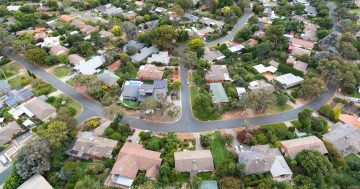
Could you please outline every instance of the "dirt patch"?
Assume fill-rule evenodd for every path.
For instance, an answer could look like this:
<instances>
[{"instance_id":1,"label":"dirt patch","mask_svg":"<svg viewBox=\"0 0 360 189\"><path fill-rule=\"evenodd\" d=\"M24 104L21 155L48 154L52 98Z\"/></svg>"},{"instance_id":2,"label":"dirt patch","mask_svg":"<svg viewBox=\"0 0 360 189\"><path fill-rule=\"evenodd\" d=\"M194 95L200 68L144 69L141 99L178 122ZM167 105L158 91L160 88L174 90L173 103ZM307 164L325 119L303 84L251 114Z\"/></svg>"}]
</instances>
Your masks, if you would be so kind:
<instances>
[{"instance_id":1,"label":"dirt patch","mask_svg":"<svg viewBox=\"0 0 360 189\"><path fill-rule=\"evenodd\" d=\"M178 139L182 140L189 139L194 139L194 135L190 133L178 133L176 134Z\"/></svg>"},{"instance_id":2,"label":"dirt patch","mask_svg":"<svg viewBox=\"0 0 360 189\"><path fill-rule=\"evenodd\" d=\"M255 110L248 109L244 112L245 111L236 110L238 111L232 111L224 113L221 117L221 120L226 120L242 118L246 118L258 116L259 114L256 113Z\"/></svg>"},{"instance_id":3,"label":"dirt patch","mask_svg":"<svg viewBox=\"0 0 360 189\"><path fill-rule=\"evenodd\" d=\"M298 102L302 104L306 104L310 102L310 100L307 100L302 98L298 98L296 99L297 101Z\"/></svg>"}]
</instances>

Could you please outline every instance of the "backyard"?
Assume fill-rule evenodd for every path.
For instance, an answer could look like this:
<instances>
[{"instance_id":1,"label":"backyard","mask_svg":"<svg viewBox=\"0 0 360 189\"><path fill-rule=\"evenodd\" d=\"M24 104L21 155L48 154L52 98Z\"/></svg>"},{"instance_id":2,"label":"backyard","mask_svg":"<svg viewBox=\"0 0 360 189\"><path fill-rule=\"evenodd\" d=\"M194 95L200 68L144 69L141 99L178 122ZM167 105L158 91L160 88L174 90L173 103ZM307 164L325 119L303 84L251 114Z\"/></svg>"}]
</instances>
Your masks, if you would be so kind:
<instances>
[{"instance_id":1,"label":"backyard","mask_svg":"<svg viewBox=\"0 0 360 189\"><path fill-rule=\"evenodd\" d=\"M52 72L56 77L61 78L62 78L68 75L73 69L72 67L66 66L61 66L54 68L52 71Z\"/></svg>"},{"instance_id":2,"label":"backyard","mask_svg":"<svg viewBox=\"0 0 360 189\"><path fill-rule=\"evenodd\" d=\"M225 162L228 156L228 152L226 148L225 144L223 140L222 135L219 131L215 131L217 132L214 132L212 138L213 136L212 142L210 148L213 155L214 162L216 167L221 166L222 163Z\"/></svg>"},{"instance_id":3,"label":"backyard","mask_svg":"<svg viewBox=\"0 0 360 189\"><path fill-rule=\"evenodd\" d=\"M21 69L20 65L14 62L10 62L12 63L9 63L0 67L1 69L0 75L0 79L3 79L8 78L20 72L18 71Z\"/></svg>"},{"instance_id":4,"label":"backyard","mask_svg":"<svg viewBox=\"0 0 360 189\"><path fill-rule=\"evenodd\" d=\"M26 74L22 75L20 75L12 78L8 81L10 86L13 88L22 87L24 87L31 83L32 79L33 78L31 78Z\"/></svg>"}]
</instances>

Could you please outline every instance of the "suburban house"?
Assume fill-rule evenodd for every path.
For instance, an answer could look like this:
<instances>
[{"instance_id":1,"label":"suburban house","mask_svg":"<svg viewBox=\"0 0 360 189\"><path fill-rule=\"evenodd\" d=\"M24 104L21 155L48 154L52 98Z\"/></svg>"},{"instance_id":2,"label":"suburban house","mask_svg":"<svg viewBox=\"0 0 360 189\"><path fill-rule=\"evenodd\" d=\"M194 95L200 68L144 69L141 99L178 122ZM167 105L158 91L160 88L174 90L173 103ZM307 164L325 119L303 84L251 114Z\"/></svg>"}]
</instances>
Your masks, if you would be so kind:
<instances>
[{"instance_id":1,"label":"suburban house","mask_svg":"<svg viewBox=\"0 0 360 189\"><path fill-rule=\"evenodd\" d=\"M87 75L92 75L96 73L97 71L96 69L105 63L105 60L103 56L96 56L83 63L80 63L73 68L82 74Z\"/></svg>"},{"instance_id":2,"label":"suburban house","mask_svg":"<svg viewBox=\"0 0 360 189\"><path fill-rule=\"evenodd\" d=\"M137 74L137 78L141 80L161 80L164 72L162 68L156 66L151 64L146 64L141 66L140 66L139 70Z\"/></svg>"},{"instance_id":3,"label":"suburban house","mask_svg":"<svg viewBox=\"0 0 360 189\"><path fill-rule=\"evenodd\" d=\"M116 161L105 184L106 185L116 187L116 186L121 187L130 188L137 175L140 170L146 171L145 176L151 180L155 180L158 174L159 170L162 160L160 157L161 153L159 152L151 151L143 148L142 145L134 143L126 142L120 151L116 159Z\"/></svg>"},{"instance_id":4,"label":"suburban house","mask_svg":"<svg viewBox=\"0 0 360 189\"><path fill-rule=\"evenodd\" d=\"M239 99L241 98L244 93L246 93L246 89L242 87L236 87L236 89Z\"/></svg>"},{"instance_id":5,"label":"suburban house","mask_svg":"<svg viewBox=\"0 0 360 189\"><path fill-rule=\"evenodd\" d=\"M18 90L14 89L7 92L2 96L0 98L0 108L2 108L6 106L12 107L21 102L24 102L32 98L34 95L32 91L27 89L22 89Z\"/></svg>"},{"instance_id":6,"label":"suburban house","mask_svg":"<svg viewBox=\"0 0 360 189\"><path fill-rule=\"evenodd\" d=\"M258 44L258 41L254 39L250 38L252 39L247 40L244 44L246 46L252 47Z\"/></svg>"},{"instance_id":7,"label":"suburban house","mask_svg":"<svg viewBox=\"0 0 360 189\"><path fill-rule=\"evenodd\" d=\"M157 54L152 54L151 57L148 57L147 62L149 64L155 62L161 63L165 65L168 65L170 61L170 58L168 54L168 51L162 51Z\"/></svg>"},{"instance_id":8,"label":"suburban house","mask_svg":"<svg viewBox=\"0 0 360 189\"><path fill-rule=\"evenodd\" d=\"M140 52L133 55L131 57L134 62L139 62L143 60L152 54L159 52L159 49L157 47L153 46L149 47L145 47L140 50Z\"/></svg>"},{"instance_id":9,"label":"suburban house","mask_svg":"<svg viewBox=\"0 0 360 189\"><path fill-rule=\"evenodd\" d=\"M107 85L111 87L112 86L118 83L116 82L119 80L119 76L118 76L112 72L107 70L104 70L104 71L98 74L97 73L97 78L103 82Z\"/></svg>"},{"instance_id":10,"label":"suburban house","mask_svg":"<svg viewBox=\"0 0 360 189\"><path fill-rule=\"evenodd\" d=\"M124 86L123 84L122 92L120 97L120 101L126 100L141 101L145 100L147 97L151 97L151 96L156 100L158 100L159 96L161 95L166 98L168 92L167 85L167 80L154 80L153 84L148 84L138 80L130 80L125 82Z\"/></svg>"},{"instance_id":11,"label":"suburban house","mask_svg":"<svg viewBox=\"0 0 360 189\"><path fill-rule=\"evenodd\" d=\"M75 19L74 17L67 15L63 15L59 17L61 18L57 19L61 22L70 22Z\"/></svg>"},{"instance_id":12,"label":"suburban house","mask_svg":"<svg viewBox=\"0 0 360 189\"><path fill-rule=\"evenodd\" d=\"M275 148L272 148L268 145L258 145L256 146L252 146L250 150L243 151L238 153L239 162L245 164L245 175L269 173L272 175L273 179L280 181L291 181L293 173L287 164L279 149Z\"/></svg>"},{"instance_id":13,"label":"suburban house","mask_svg":"<svg viewBox=\"0 0 360 189\"><path fill-rule=\"evenodd\" d=\"M137 49L138 50L142 50L140 49L144 48L144 44L134 40L129 40L126 45L125 45L123 49L125 53L126 52L127 52L129 47L132 47Z\"/></svg>"},{"instance_id":14,"label":"suburban house","mask_svg":"<svg viewBox=\"0 0 360 189\"><path fill-rule=\"evenodd\" d=\"M1 147L5 144L10 143L14 136L15 135L21 132L22 130L22 129L18 124L16 121L13 121L8 123L4 126L0 127L0 147Z\"/></svg>"},{"instance_id":15,"label":"suburban house","mask_svg":"<svg viewBox=\"0 0 360 189\"><path fill-rule=\"evenodd\" d=\"M47 47L49 48L60 45L60 37L58 36L56 37L47 37L43 39L45 40L41 43L41 47Z\"/></svg>"},{"instance_id":16,"label":"suburban house","mask_svg":"<svg viewBox=\"0 0 360 189\"><path fill-rule=\"evenodd\" d=\"M285 89L287 89L297 85L303 82L304 80L304 79L298 76L293 75L292 73L288 73L274 78L273 80L278 83Z\"/></svg>"},{"instance_id":17,"label":"suburban house","mask_svg":"<svg viewBox=\"0 0 360 189\"><path fill-rule=\"evenodd\" d=\"M353 125L349 124L340 124L342 125L338 125L327 133L323 135L323 140L326 141L330 142L338 151L343 157L351 153L358 154L360 151L360 129L359 129Z\"/></svg>"},{"instance_id":18,"label":"suburban house","mask_svg":"<svg viewBox=\"0 0 360 189\"><path fill-rule=\"evenodd\" d=\"M309 50L294 46L291 50L290 48L289 51L290 51L292 56L296 56L297 57L306 55L309 56L311 55L311 51Z\"/></svg>"},{"instance_id":19,"label":"suburban house","mask_svg":"<svg viewBox=\"0 0 360 189\"><path fill-rule=\"evenodd\" d=\"M0 94L2 94L6 93L11 90L11 86L9 85L7 80L0 80Z\"/></svg>"},{"instance_id":20,"label":"suburban house","mask_svg":"<svg viewBox=\"0 0 360 189\"><path fill-rule=\"evenodd\" d=\"M315 7L311 6L306 6L305 11L308 17L309 16L313 17L317 16L318 13Z\"/></svg>"},{"instance_id":21,"label":"suburban house","mask_svg":"<svg viewBox=\"0 0 360 189\"><path fill-rule=\"evenodd\" d=\"M203 18L200 18L199 22L211 27L213 27L222 28L225 24L224 22L215 20L210 18L205 17L201 17Z\"/></svg>"},{"instance_id":22,"label":"suburban house","mask_svg":"<svg viewBox=\"0 0 360 189\"><path fill-rule=\"evenodd\" d=\"M310 136L306 137L294 139L283 141L281 141L281 148L283 153L284 151L285 155L286 155L293 159L297 156L296 155L302 151L307 150L312 150L320 152L321 154L325 154L328 153L328 152L324 144L320 139L315 136Z\"/></svg>"},{"instance_id":23,"label":"suburban house","mask_svg":"<svg viewBox=\"0 0 360 189\"><path fill-rule=\"evenodd\" d=\"M240 53L245 47L243 45L239 44L234 44L236 45L233 45L229 47L228 48L229 51L233 53Z\"/></svg>"},{"instance_id":24,"label":"suburban house","mask_svg":"<svg viewBox=\"0 0 360 189\"><path fill-rule=\"evenodd\" d=\"M117 147L118 143L118 141L96 136L91 132L79 132L76 138L72 143L70 147L66 152L67 155L78 158L88 160L92 158L111 158L113 149Z\"/></svg>"},{"instance_id":25,"label":"suburban house","mask_svg":"<svg viewBox=\"0 0 360 189\"><path fill-rule=\"evenodd\" d=\"M210 49L206 47L205 50L203 57L207 60L207 61L212 62L216 60L221 60L227 57L221 52L217 50L210 50Z\"/></svg>"},{"instance_id":26,"label":"suburban house","mask_svg":"<svg viewBox=\"0 0 360 189\"><path fill-rule=\"evenodd\" d=\"M292 37L291 39L290 37L291 42L291 46L290 44L289 49L293 49L291 48L296 47L303 48L308 50L312 50L314 46L314 43L313 42L302 39L300 39Z\"/></svg>"},{"instance_id":27,"label":"suburban house","mask_svg":"<svg viewBox=\"0 0 360 189\"><path fill-rule=\"evenodd\" d=\"M317 41L317 34L316 36L317 30L317 25L307 21L307 23L306 21L304 25L305 29L304 27L304 32L301 36L302 39L310 41Z\"/></svg>"},{"instance_id":28,"label":"suburban house","mask_svg":"<svg viewBox=\"0 0 360 189\"><path fill-rule=\"evenodd\" d=\"M114 34L113 33L109 31L102 30L99 32L101 38L102 37L106 37L110 38L114 37Z\"/></svg>"},{"instance_id":29,"label":"suburban house","mask_svg":"<svg viewBox=\"0 0 360 189\"><path fill-rule=\"evenodd\" d=\"M140 23L138 27L142 30L145 31L149 31L153 29L158 25L159 21L158 19L156 20L149 21L141 24Z\"/></svg>"},{"instance_id":30,"label":"suburban house","mask_svg":"<svg viewBox=\"0 0 360 189\"><path fill-rule=\"evenodd\" d=\"M39 174L36 174L31 177L18 187L17 189L53 189L53 188L47 181L44 177Z\"/></svg>"},{"instance_id":31,"label":"suburban house","mask_svg":"<svg viewBox=\"0 0 360 189\"><path fill-rule=\"evenodd\" d=\"M69 49L67 49L67 48L60 45L56 45L58 46L54 46L50 48L49 54L58 56L62 54L68 55L67 54L69 53Z\"/></svg>"},{"instance_id":32,"label":"suburban house","mask_svg":"<svg viewBox=\"0 0 360 189\"><path fill-rule=\"evenodd\" d=\"M86 26L86 23L83 21L79 19L75 19L71 21L71 25L77 27L82 28Z\"/></svg>"},{"instance_id":33,"label":"suburban house","mask_svg":"<svg viewBox=\"0 0 360 189\"><path fill-rule=\"evenodd\" d=\"M277 70L277 68L273 66L270 66L272 65L266 67L262 64L259 64L252 67L259 73L261 73L261 74L270 72L271 73L275 73Z\"/></svg>"},{"instance_id":34,"label":"suburban house","mask_svg":"<svg viewBox=\"0 0 360 189\"><path fill-rule=\"evenodd\" d=\"M209 85L212 98L212 102L215 103L220 103L229 102L229 100L227 96L224 88L221 83L210 83Z\"/></svg>"},{"instance_id":35,"label":"suburban house","mask_svg":"<svg viewBox=\"0 0 360 189\"><path fill-rule=\"evenodd\" d=\"M222 82L226 80L231 80L231 79L229 75L228 69L227 69L226 65L211 65L210 69L205 75L205 79L208 83L215 82Z\"/></svg>"},{"instance_id":36,"label":"suburban house","mask_svg":"<svg viewBox=\"0 0 360 189\"><path fill-rule=\"evenodd\" d=\"M298 60L294 62L293 67L294 68L297 70L298 70L304 73L305 75L307 72L308 64L304 62Z\"/></svg>"},{"instance_id":37,"label":"suburban house","mask_svg":"<svg viewBox=\"0 0 360 189\"><path fill-rule=\"evenodd\" d=\"M86 25L82 27L80 31L85 34L90 35L91 33L99 31L99 27L95 27L90 25Z\"/></svg>"},{"instance_id":38,"label":"suburban house","mask_svg":"<svg viewBox=\"0 0 360 189\"><path fill-rule=\"evenodd\" d=\"M184 19L192 22L195 22L199 20L199 17L188 13L185 13L183 17Z\"/></svg>"},{"instance_id":39,"label":"suburban house","mask_svg":"<svg viewBox=\"0 0 360 189\"><path fill-rule=\"evenodd\" d=\"M118 60L108 66L107 69L112 72L114 72L118 69L120 68L121 64L122 64L120 60Z\"/></svg>"},{"instance_id":40,"label":"suburban house","mask_svg":"<svg viewBox=\"0 0 360 189\"><path fill-rule=\"evenodd\" d=\"M175 170L179 172L187 172L192 173L205 172L212 171L214 170L214 166L212 154L211 154L210 150L199 150L195 151L190 151L176 152L174 153L175 163Z\"/></svg>"},{"instance_id":41,"label":"suburban house","mask_svg":"<svg viewBox=\"0 0 360 189\"><path fill-rule=\"evenodd\" d=\"M118 14L121 14L123 12L122 8L118 8L111 4L106 4L108 5L101 5L95 8L95 12L96 10L97 12L102 14L106 14L110 16Z\"/></svg>"},{"instance_id":42,"label":"suburban house","mask_svg":"<svg viewBox=\"0 0 360 189\"><path fill-rule=\"evenodd\" d=\"M44 101L37 97L34 97L28 101L16 107L9 110L8 112L12 115L14 119L18 119L24 114L31 118L32 117L34 116L41 120L45 122L52 118L56 117L56 108L54 107L50 104Z\"/></svg>"},{"instance_id":43,"label":"suburban house","mask_svg":"<svg viewBox=\"0 0 360 189\"><path fill-rule=\"evenodd\" d=\"M267 82L264 80L256 80L258 81L254 81L250 82L248 87L251 92L256 95L261 91L268 92L266 93L271 93L275 92L275 87L271 84Z\"/></svg>"},{"instance_id":44,"label":"suburban house","mask_svg":"<svg viewBox=\"0 0 360 189\"><path fill-rule=\"evenodd\" d=\"M69 63L73 65L77 65L83 63L85 63L86 59L76 54L70 54L68 57Z\"/></svg>"}]
</instances>

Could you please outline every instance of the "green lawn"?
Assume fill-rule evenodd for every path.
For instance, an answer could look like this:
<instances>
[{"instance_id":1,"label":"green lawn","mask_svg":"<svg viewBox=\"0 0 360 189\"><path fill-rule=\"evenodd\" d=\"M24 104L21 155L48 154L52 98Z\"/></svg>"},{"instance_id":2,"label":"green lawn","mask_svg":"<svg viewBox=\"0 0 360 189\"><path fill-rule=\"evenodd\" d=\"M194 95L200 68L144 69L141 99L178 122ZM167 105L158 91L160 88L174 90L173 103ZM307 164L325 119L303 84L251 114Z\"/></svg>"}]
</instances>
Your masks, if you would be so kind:
<instances>
[{"instance_id":1,"label":"green lawn","mask_svg":"<svg viewBox=\"0 0 360 189\"><path fill-rule=\"evenodd\" d=\"M61 67L57 67L52 70L52 72L56 77L61 78L62 78L68 75L73 69L72 67L66 66L59 66Z\"/></svg>"},{"instance_id":2,"label":"green lawn","mask_svg":"<svg viewBox=\"0 0 360 189\"><path fill-rule=\"evenodd\" d=\"M32 90L35 95L36 96L47 95L51 93L56 91L57 89L55 88L51 85L43 81L38 79L39 80L33 81L32 85L33 89L34 90Z\"/></svg>"},{"instance_id":3,"label":"green lawn","mask_svg":"<svg viewBox=\"0 0 360 189\"><path fill-rule=\"evenodd\" d=\"M75 81L74 77L69 79L65 82L71 86L74 86L75 85Z\"/></svg>"},{"instance_id":4,"label":"green lawn","mask_svg":"<svg viewBox=\"0 0 360 189\"><path fill-rule=\"evenodd\" d=\"M225 145L224 141L222 140L222 136L220 132L218 131L214 132L212 142L212 143L210 147L213 157L214 161L216 167L221 166L222 163L227 159L228 153L228 152Z\"/></svg>"},{"instance_id":5,"label":"green lawn","mask_svg":"<svg viewBox=\"0 0 360 189\"><path fill-rule=\"evenodd\" d=\"M78 117L81 113L83 108L81 104L69 97L64 94L60 95L59 97L66 99L67 99L67 103L66 105L67 107L71 107L75 109L76 111L76 113L74 117Z\"/></svg>"},{"instance_id":6,"label":"green lawn","mask_svg":"<svg viewBox=\"0 0 360 189\"><path fill-rule=\"evenodd\" d=\"M347 161L351 160L360 162L360 158L354 154L350 154L346 156L345 159Z\"/></svg>"},{"instance_id":7,"label":"green lawn","mask_svg":"<svg viewBox=\"0 0 360 189\"><path fill-rule=\"evenodd\" d=\"M360 94L356 91L355 93L351 95L352 97L356 98L360 98Z\"/></svg>"},{"instance_id":8,"label":"green lawn","mask_svg":"<svg viewBox=\"0 0 360 189\"><path fill-rule=\"evenodd\" d=\"M124 104L130 108L138 108L139 107L139 103L134 101L128 100L127 99L123 101Z\"/></svg>"},{"instance_id":9,"label":"green lawn","mask_svg":"<svg viewBox=\"0 0 360 189\"><path fill-rule=\"evenodd\" d=\"M356 8L358 9L350 9L350 13L354 13L358 15L359 17L360 15L360 8Z\"/></svg>"},{"instance_id":10,"label":"green lawn","mask_svg":"<svg viewBox=\"0 0 360 189\"><path fill-rule=\"evenodd\" d=\"M0 72L0 79L3 79L8 78L20 72L18 71L21 69L20 64L19 66L16 62L12 62L10 63L9 63L0 67L1 71Z\"/></svg>"},{"instance_id":11,"label":"green lawn","mask_svg":"<svg viewBox=\"0 0 360 189\"><path fill-rule=\"evenodd\" d=\"M287 104L281 106L277 106L279 105L272 107L272 110L271 108L270 113L276 113L288 111L293 109L293 107Z\"/></svg>"},{"instance_id":12,"label":"green lawn","mask_svg":"<svg viewBox=\"0 0 360 189\"><path fill-rule=\"evenodd\" d=\"M193 110L193 115L200 120L204 121L213 120L218 120L220 117L220 115L216 114L215 113L211 114L204 115L203 113L199 112L197 112ZM197 94L199 94L199 92L195 87L191 87L191 101L194 102L194 100Z\"/></svg>"},{"instance_id":13,"label":"green lawn","mask_svg":"<svg viewBox=\"0 0 360 189\"><path fill-rule=\"evenodd\" d=\"M8 81L11 87L13 88L22 87L26 86L31 83L31 79L27 74L25 75L21 75L13 78Z\"/></svg>"}]
</instances>

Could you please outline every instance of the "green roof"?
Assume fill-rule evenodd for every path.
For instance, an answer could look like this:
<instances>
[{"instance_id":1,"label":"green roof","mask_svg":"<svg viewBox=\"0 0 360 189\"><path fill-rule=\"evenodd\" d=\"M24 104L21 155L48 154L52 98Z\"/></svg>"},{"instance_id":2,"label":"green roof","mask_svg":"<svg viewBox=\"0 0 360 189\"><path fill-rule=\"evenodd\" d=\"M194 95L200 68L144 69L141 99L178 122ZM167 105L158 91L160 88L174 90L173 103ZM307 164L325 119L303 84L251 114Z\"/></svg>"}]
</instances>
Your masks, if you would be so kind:
<instances>
[{"instance_id":1,"label":"green roof","mask_svg":"<svg viewBox=\"0 0 360 189\"><path fill-rule=\"evenodd\" d=\"M206 180L208 181L203 181L199 189L218 189L217 182L214 180Z\"/></svg>"},{"instance_id":2,"label":"green roof","mask_svg":"<svg viewBox=\"0 0 360 189\"><path fill-rule=\"evenodd\" d=\"M221 83L210 83L210 90L212 94L212 99L213 103L217 103L228 102L229 100L223 87Z\"/></svg>"}]
</instances>

